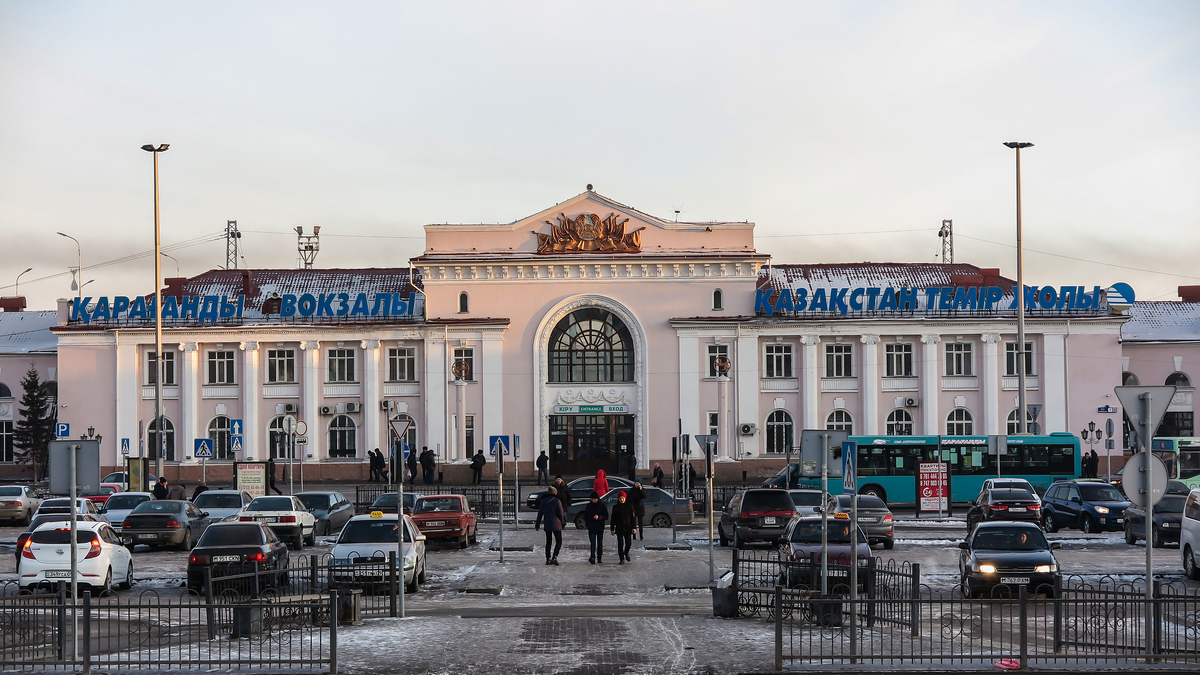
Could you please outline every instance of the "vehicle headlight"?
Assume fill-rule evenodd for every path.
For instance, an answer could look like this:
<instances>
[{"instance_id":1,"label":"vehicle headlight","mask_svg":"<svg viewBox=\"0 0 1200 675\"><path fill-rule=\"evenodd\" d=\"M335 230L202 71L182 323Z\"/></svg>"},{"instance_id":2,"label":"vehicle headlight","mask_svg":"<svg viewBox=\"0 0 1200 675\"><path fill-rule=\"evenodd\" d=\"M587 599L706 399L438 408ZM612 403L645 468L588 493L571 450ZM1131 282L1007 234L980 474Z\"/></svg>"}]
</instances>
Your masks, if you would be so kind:
<instances>
[{"instance_id":1,"label":"vehicle headlight","mask_svg":"<svg viewBox=\"0 0 1200 675\"><path fill-rule=\"evenodd\" d=\"M982 564L978 566L978 571L985 574L992 574L996 573L996 566L989 564Z\"/></svg>"},{"instance_id":2,"label":"vehicle headlight","mask_svg":"<svg viewBox=\"0 0 1200 675\"><path fill-rule=\"evenodd\" d=\"M415 552L404 555L404 565L405 569L415 568L417 561L417 556Z\"/></svg>"},{"instance_id":3,"label":"vehicle headlight","mask_svg":"<svg viewBox=\"0 0 1200 675\"><path fill-rule=\"evenodd\" d=\"M1040 565L1035 568L1035 573L1045 574L1050 573L1054 571L1054 565Z\"/></svg>"},{"instance_id":4,"label":"vehicle headlight","mask_svg":"<svg viewBox=\"0 0 1200 675\"><path fill-rule=\"evenodd\" d=\"M1108 507L1100 506L1096 506L1095 509L1097 513L1103 514L1107 514L1111 511Z\"/></svg>"}]
</instances>

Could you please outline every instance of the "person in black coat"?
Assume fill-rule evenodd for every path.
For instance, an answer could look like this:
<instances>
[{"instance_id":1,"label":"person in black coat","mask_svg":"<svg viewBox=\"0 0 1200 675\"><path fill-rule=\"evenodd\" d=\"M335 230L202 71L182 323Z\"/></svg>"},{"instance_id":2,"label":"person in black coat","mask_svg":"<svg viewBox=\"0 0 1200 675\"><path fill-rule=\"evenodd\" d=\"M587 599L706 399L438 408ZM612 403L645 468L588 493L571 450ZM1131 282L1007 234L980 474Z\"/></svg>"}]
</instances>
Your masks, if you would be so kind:
<instances>
[{"instance_id":1,"label":"person in black coat","mask_svg":"<svg viewBox=\"0 0 1200 675\"><path fill-rule=\"evenodd\" d=\"M548 493L543 498L535 522L535 532L544 522L546 537L546 565L559 565L557 558L562 546L562 531L565 514L561 503L557 497L555 488L551 486Z\"/></svg>"},{"instance_id":2,"label":"person in black coat","mask_svg":"<svg viewBox=\"0 0 1200 675\"><path fill-rule=\"evenodd\" d=\"M645 503L646 493L639 479L628 493L628 499L633 506L635 514L637 518L638 539L644 540L644 529Z\"/></svg>"},{"instance_id":3,"label":"person in black coat","mask_svg":"<svg viewBox=\"0 0 1200 675\"><path fill-rule=\"evenodd\" d=\"M482 472L486 463L486 459L481 449L473 456L470 465L473 473L472 482L474 484L482 484Z\"/></svg>"},{"instance_id":4,"label":"person in black coat","mask_svg":"<svg viewBox=\"0 0 1200 675\"><path fill-rule=\"evenodd\" d=\"M617 538L618 546L619 564L632 561L629 553L632 543L632 538L637 530L636 514L624 490L618 493L618 503L614 505L611 514L611 531Z\"/></svg>"},{"instance_id":5,"label":"person in black coat","mask_svg":"<svg viewBox=\"0 0 1200 675\"><path fill-rule=\"evenodd\" d=\"M378 448L377 448L368 452L369 464L369 482L378 482L380 477L380 470L383 463L381 454Z\"/></svg>"},{"instance_id":6,"label":"person in black coat","mask_svg":"<svg viewBox=\"0 0 1200 675\"><path fill-rule=\"evenodd\" d=\"M571 492L569 487L562 478L561 476L557 476L552 486L555 488L557 497L561 503L563 509L565 514L570 509L572 502Z\"/></svg>"},{"instance_id":7,"label":"person in black coat","mask_svg":"<svg viewBox=\"0 0 1200 675\"><path fill-rule=\"evenodd\" d=\"M418 473L418 454L414 449L410 449L406 462L406 467L409 473L409 483L415 484ZM422 451L427 451L428 447L424 447ZM399 479L399 475L397 475L398 481Z\"/></svg>"},{"instance_id":8,"label":"person in black coat","mask_svg":"<svg viewBox=\"0 0 1200 675\"><path fill-rule=\"evenodd\" d=\"M652 486L662 489L663 488L665 475L660 463L655 463L651 482Z\"/></svg>"},{"instance_id":9,"label":"person in black coat","mask_svg":"<svg viewBox=\"0 0 1200 675\"><path fill-rule=\"evenodd\" d=\"M589 564L602 563L604 528L609 516L608 508L600 500L599 494L593 490L590 498L590 502L585 508L583 514L590 540L590 551Z\"/></svg>"},{"instance_id":10,"label":"person in black coat","mask_svg":"<svg viewBox=\"0 0 1200 675\"><path fill-rule=\"evenodd\" d=\"M160 477L157 483L151 491L155 499L162 500L167 499L168 493L168 483L165 477Z\"/></svg>"},{"instance_id":11,"label":"person in black coat","mask_svg":"<svg viewBox=\"0 0 1200 675\"><path fill-rule=\"evenodd\" d=\"M419 459L423 472L423 481L427 484L433 484L436 465L436 457L434 452L426 447Z\"/></svg>"},{"instance_id":12,"label":"person in black coat","mask_svg":"<svg viewBox=\"0 0 1200 675\"><path fill-rule=\"evenodd\" d=\"M548 457L543 450L534 463L537 470L537 485L542 485L544 480L549 485L548 470Z\"/></svg>"}]
</instances>

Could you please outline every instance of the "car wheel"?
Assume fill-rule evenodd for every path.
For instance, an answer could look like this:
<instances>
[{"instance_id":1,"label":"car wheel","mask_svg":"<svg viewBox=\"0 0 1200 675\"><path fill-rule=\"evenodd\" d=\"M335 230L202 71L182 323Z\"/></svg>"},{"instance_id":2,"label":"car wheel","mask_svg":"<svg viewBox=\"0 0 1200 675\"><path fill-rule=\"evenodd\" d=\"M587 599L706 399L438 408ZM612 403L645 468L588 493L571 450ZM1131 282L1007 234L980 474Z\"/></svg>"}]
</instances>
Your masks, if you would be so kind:
<instances>
[{"instance_id":1,"label":"car wheel","mask_svg":"<svg viewBox=\"0 0 1200 675\"><path fill-rule=\"evenodd\" d=\"M128 563L124 582L121 583L119 587L122 590L127 590L131 589L134 583L133 570L133 565L131 559Z\"/></svg>"},{"instance_id":2,"label":"car wheel","mask_svg":"<svg viewBox=\"0 0 1200 675\"><path fill-rule=\"evenodd\" d=\"M30 524L32 517L32 510L27 510L23 518L18 521L20 525L27 526Z\"/></svg>"},{"instance_id":3,"label":"car wheel","mask_svg":"<svg viewBox=\"0 0 1200 675\"><path fill-rule=\"evenodd\" d=\"M426 567L422 565L417 581L421 584L426 583L427 576L427 572Z\"/></svg>"},{"instance_id":4,"label":"car wheel","mask_svg":"<svg viewBox=\"0 0 1200 675\"><path fill-rule=\"evenodd\" d=\"M1200 566L1197 565L1194 553L1190 546L1184 550L1183 557L1183 564L1185 576L1192 580L1200 580Z\"/></svg>"},{"instance_id":5,"label":"car wheel","mask_svg":"<svg viewBox=\"0 0 1200 675\"><path fill-rule=\"evenodd\" d=\"M1161 534L1156 528L1152 533L1153 547L1156 548L1162 548L1164 545Z\"/></svg>"},{"instance_id":6,"label":"car wheel","mask_svg":"<svg viewBox=\"0 0 1200 675\"><path fill-rule=\"evenodd\" d=\"M671 527L671 516L665 513L658 513L652 518L651 523L652 526L658 528L664 528Z\"/></svg>"},{"instance_id":7,"label":"car wheel","mask_svg":"<svg viewBox=\"0 0 1200 675\"><path fill-rule=\"evenodd\" d=\"M886 502L886 493L883 488L877 485L869 485L862 490L861 494L873 496L885 502Z\"/></svg>"},{"instance_id":8,"label":"car wheel","mask_svg":"<svg viewBox=\"0 0 1200 675\"><path fill-rule=\"evenodd\" d=\"M95 587L93 588L94 594L98 597L106 597L112 594L112 579L113 575L111 565L106 574L105 580L101 586Z\"/></svg>"},{"instance_id":9,"label":"car wheel","mask_svg":"<svg viewBox=\"0 0 1200 675\"><path fill-rule=\"evenodd\" d=\"M291 545L294 550L302 550L304 545L304 538L301 533L297 533L292 539Z\"/></svg>"},{"instance_id":10,"label":"car wheel","mask_svg":"<svg viewBox=\"0 0 1200 675\"><path fill-rule=\"evenodd\" d=\"M1050 533L1054 533L1058 531L1057 523L1052 512L1047 511L1043 518L1043 525L1046 532Z\"/></svg>"},{"instance_id":11,"label":"car wheel","mask_svg":"<svg viewBox=\"0 0 1200 675\"><path fill-rule=\"evenodd\" d=\"M313 530L307 537L304 538L304 543L309 546L314 546L315 544L316 535L315 533L316 529L315 524Z\"/></svg>"},{"instance_id":12,"label":"car wheel","mask_svg":"<svg viewBox=\"0 0 1200 675\"><path fill-rule=\"evenodd\" d=\"M183 539L178 546L178 550L185 551L189 551L192 547L192 537L190 529L186 530Z\"/></svg>"},{"instance_id":13,"label":"car wheel","mask_svg":"<svg viewBox=\"0 0 1200 675\"><path fill-rule=\"evenodd\" d=\"M461 538L459 542L459 549L466 549L469 545L469 534L464 533Z\"/></svg>"},{"instance_id":14,"label":"car wheel","mask_svg":"<svg viewBox=\"0 0 1200 675\"><path fill-rule=\"evenodd\" d=\"M418 592L419 588L419 580L418 576L414 570L414 575L413 579L411 583L405 585L405 593L414 593Z\"/></svg>"},{"instance_id":15,"label":"car wheel","mask_svg":"<svg viewBox=\"0 0 1200 675\"><path fill-rule=\"evenodd\" d=\"M1086 534L1090 534L1095 532L1096 526L1093 518L1089 515L1084 515L1082 519L1081 530Z\"/></svg>"},{"instance_id":16,"label":"car wheel","mask_svg":"<svg viewBox=\"0 0 1200 675\"><path fill-rule=\"evenodd\" d=\"M470 543L473 545L478 543L477 536L477 527L471 531L470 538Z\"/></svg>"},{"instance_id":17,"label":"car wheel","mask_svg":"<svg viewBox=\"0 0 1200 675\"><path fill-rule=\"evenodd\" d=\"M585 529L586 525L583 513L581 511L575 518L574 523L577 529Z\"/></svg>"},{"instance_id":18,"label":"car wheel","mask_svg":"<svg viewBox=\"0 0 1200 675\"><path fill-rule=\"evenodd\" d=\"M745 548L745 542L741 539L740 535L735 528L733 539L733 545L735 548L740 550Z\"/></svg>"},{"instance_id":19,"label":"car wheel","mask_svg":"<svg viewBox=\"0 0 1200 675\"><path fill-rule=\"evenodd\" d=\"M720 526L718 525L717 529L719 541L720 546L725 547L729 547L730 543Z\"/></svg>"},{"instance_id":20,"label":"car wheel","mask_svg":"<svg viewBox=\"0 0 1200 675\"><path fill-rule=\"evenodd\" d=\"M886 550L892 550L894 546L894 539L888 539L883 541L883 548Z\"/></svg>"},{"instance_id":21,"label":"car wheel","mask_svg":"<svg viewBox=\"0 0 1200 675\"><path fill-rule=\"evenodd\" d=\"M1127 523L1124 528L1124 536L1125 542L1129 545L1135 545L1137 541L1136 535L1134 533L1131 528Z\"/></svg>"}]
</instances>

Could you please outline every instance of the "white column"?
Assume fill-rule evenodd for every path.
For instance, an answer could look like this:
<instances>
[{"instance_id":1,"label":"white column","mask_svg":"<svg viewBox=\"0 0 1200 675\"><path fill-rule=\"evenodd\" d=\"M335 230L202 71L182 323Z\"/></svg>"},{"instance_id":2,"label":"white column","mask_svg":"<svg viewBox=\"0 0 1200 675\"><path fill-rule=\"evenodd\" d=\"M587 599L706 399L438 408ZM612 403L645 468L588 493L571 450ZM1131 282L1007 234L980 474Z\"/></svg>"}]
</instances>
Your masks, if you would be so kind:
<instances>
[{"instance_id":1,"label":"white column","mask_svg":"<svg viewBox=\"0 0 1200 675\"><path fill-rule=\"evenodd\" d=\"M243 449L241 457L250 460L259 458L259 442L263 436L259 414L262 401L261 380L261 372L259 362L259 342L243 342L239 345L242 351L242 363L241 374L242 378L241 395L243 430Z\"/></svg>"},{"instance_id":2,"label":"white column","mask_svg":"<svg viewBox=\"0 0 1200 675\"><path fill-rule=\"evenodd\" d=\"M303 341L299 344L302 351L302 387L299 419L306 422L308 429L308 445L303 448L297 446L296 450L297 460L303 462L308 454L312 454L315 461L325 459L329 419L321 416L319 407L323 384L321 364L320 341Z\"/></svg>"},{"instance_id":3,"label":"white column","mask_svg":"<svg viewBox=\"0 0 1200 675\"><path fill-rule=\"evenodd\" d=\"M879 431L879 411L880 389L878 346L881 338L877 335L863 335L859 338L863 345L862 354L861 392L862 400L861 412L863 419L862 430L865 435L877 435Z\"/></svg>"},{"instance_id":4,"label":"white column","mask_svg":"<svg viewBox=\"0 0 1200 675\"><path fill-rule=\"evenodd\" d=\"M801 385L802 429L820 429L819 404L820 374L820 357L818 351L818 346L821 340L817 335L800 336L803 347L803 356L801 364Z\"/></svg>"},{"instance_id":5,"label":"white column","mask_svg":"<svg viewBox=\"0 0 1200 675\"><path fill-rule=\"evenodd\" d=\"M447 451L446 457L452 460L461 460L466 458L469 451L473 455L473 449L466 448L466 428L465 421L466 403L465 403L467 383L459 379L455 379L454 386L456 406L455 404L454 446L452 451Z\"/></svg>"},{"instance_id":6,"label":"white column","mask_svg":"<svg viewBox=\"0 0 1200 675\"><path fill-rule=\"evenodd\" d=\"M381 352L379 340L362 340L360 344L363 350L364 373L363 384L363 397L362 432L360 437L358 458L366 458L368 452L378 447L382 449L386 457L390 451L382 441L380 419L387 414L381 410L382 391L381 382Z\"/></svg>"},{"instance_id":7,"label":"white column","mask_svg":"<svg viewBox=\"0 0 1200 675\"><path fill-rule=\"evenodd\" d=\"M1044 405L1039 421L1043 434L1068 431L1067 424L1066 395L1066 365L1065 336L1061 334L1043 334L1042 339L1044 354L1042 361L1044 368L1040 378L1043 389Z\"/></svg>"},{"instance_id":8,"label":"white column","mask_svg":"<svg viewBox=\"0 0 1200 675\"><path fill-rule=\"evenodd\" d=\"M701 363L699 349L699 338L695 336L679 336L679 388L679 404L678 417L682 425L682 432L693 437L699 434L701 412L699 400L699 394L701 378Z\"/></svg>"},{"instance_id":9,"label":"white column","mask_svg":"<svg viewBox=\"0 0 1200 675\"><path fill-rule=\"evenodd\" d=\"M191 458L194 445L194 439L207 437L207 430L202 431L199 416L199 406L202 395L202 385L199 372L199 352L197 342L179 344L181 359L179 395L180 419L175 429L175 459L182 461L186 458Z\"/></svg>"},{"instance_id":10,"label":"white column","mask_svg":"<svg viewBox=\"0 0 1200 675\"><path fill-rule=\"evenodd\" d=\"M124 458L120 450L121 438L130 438L130 456L136 456L138 444L138 403L141 398L141 389L138 377L138 356L136 343L124 344L118 334L116 373L116 416L114 428L116 438L110 443L102 446L101 464L104 466L119 465ZM152 411L146 424L153 420Z\"/></svg>"},{"instance_id":11,"label":"white column","mask_svg":"<svg viewBox=\"0 0 1200 675\"><path fill-rule=\"evenodd\" d=\"M737 338L736 384L737 390L736 405L732 408L738 413L732 416L730 430L730 441L731 457L741 459L742 455L738 451L740 442L745 443L745 450L754 455L760 454L759 444L763 434L758 434L751 436L741 436L738 432L741 423L763 424L759 419L760 379L759 365L761 361L758 337L754 335L742 335Z\"/></svg>"},{"instance_id":12,"label":"white column","mask_svg":"<svg viewBox=\"0 0 1200 675\"><path fill-rule=\"evenodd\" d=\"M983 334L981 338L983 343L983 354L981 380L984 432L988 435L996 435L1001 433L1002 425L999 403L1001 388L1001 383L999 371L999 343L1001 338L1000 334Z\"/></svg>"},{"instance_id":13,"label":"white column","mask_svg":"<svg viewBox=\"0 0 1200 675\"><path fill-rule=\"evenodd\" d=\"M922 411L922 430L924 435L941 435L939 404L939 391L940 393L938 344L941 336L934 334L921 336L921 341L923 345L922 355L921 399L920 404Z\"/></svg>"},{"instance_id":14,"label":"white column","mask_svg":"<svg viewBox=\"0 0 1200 675\"><path fill-rule=\"evenodd\" d=\"M722 454L721 449L724 446L726 457L732 457L731 440L733 433L730 419L728 393L730 378L723 375L717 377L718 395L717 426L718 442L714 455L719 458Z\"/></svg>"},{"instance_id":15,"label":"white column","mask_svg":"<svg viewBox=\"0 0 1200 675\"><path fill-rule=\"evenodd\" d=\"M447 344L445 340L426 339L425 344L425 397L424 401L425 417L425 439L420 444L436 450L439 444L444 450L448 447L446 434L447 424L446 396L447 392Z\"/></svg>"},{"instance_id":16,"label":"white column","mask_svg":"<svg viewBox=\"0 0 1200 675\"><path fill-rule=\"evenodd\" d=\"M501 435L505 433L517 433L519 429L505 429L503 402L504 395L503 364L503 351L504 343L502 337L485 335L481 347L482 359L479 365L482 379L482 421L476 418L476 448L466 448L472 455L475 449L484 449L486 455L489 451L486 445L490 435ZM533 450L532 438L525 438L527 448L523 450L522 458L532 460L527 454Z\"/></svg>"}]
</instances>

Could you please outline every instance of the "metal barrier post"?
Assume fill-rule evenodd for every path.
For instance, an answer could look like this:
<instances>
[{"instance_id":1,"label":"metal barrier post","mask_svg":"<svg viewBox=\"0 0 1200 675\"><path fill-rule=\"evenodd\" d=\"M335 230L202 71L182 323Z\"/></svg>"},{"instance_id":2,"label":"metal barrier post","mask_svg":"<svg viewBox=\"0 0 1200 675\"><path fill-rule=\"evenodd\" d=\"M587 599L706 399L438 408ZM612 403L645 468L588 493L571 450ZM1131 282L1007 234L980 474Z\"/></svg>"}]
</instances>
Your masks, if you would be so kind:
<instances>
[{"instance_id":1,"label":"metal barrier post","mask_svg":"<svg viewBox=\"0 0 1200 675\"><path fill-rule=\"evenodd\" d=\"M873 556L868 560L866 586L868 600L873 600L877 598L877 563L878 559ZM876 603L869 602L867 610L867 621L866 625L869 629L875 625Z\"/></svg>"},{"instance_id":2,"label":"metal barrier post","mask_svg":"<svg viewBox=\"0 0 1200 675\"><path fill-rule=\"evenodd\" d=\"M65 582L59 581L57 584L57 638L56 643L58 660L64 660L66 641L66 601Z\"/></svg>"},{"instance_id":3,"label":"metal barrier post","mask_svg":"<svg viewBox=\"0 0 1200 675\"><path fill-rule=\"evenodd\" d=\"M338 593L336 589L330 589L329 622L329 664L330 668L329 673L332 675L336 675L338 668L337 655L338 645L337 641L338 619Z\"/></svg>"},{"instance_id":4,"label":"metal barrier post","mask_svg":"<svg viewBox=\"0 0 1200 675\"><path fill-rule=\"evenodd\" d=\"M1154 590L1154 599L1152 600L1153 616L1153 638L1154 654L1158 654L1162 653L1162 625L1163 601L1162 599L1160 581L1156 580L1153 582ZM1146 544L1150 546L1151 542Z\"/></svg>"},{"instance_id":5,"label":"metal barrier post","mask_svg":"<svg viewBox=\"0 0 1200 675\"><path fill-rule=\"evenodd\" d=\"M204 587L206 607L206 618L208 639L211 640L215 639L215 629L214 610L213 605L214 601L211 566L207 566L203 568L204 576Z\"/></svg>"},{"instance_id":6,"label":"metal barrier post","mask_svg":"<svg viewBox=\"0 0 1200 675\"><path fill-rule=\"evenodd\" d=\"M398 607L397 586L397 561L395 551L389 551L388 557L389 573L389 598L390 602L389 607L390 617L399 617Z\"/></svg>"},{"instance_id":7,"label":"metal barrier post","mask_svg":"<svg viewBox=\"0 0 1200 675\"><path fill-rule=\"evenodd\" d=\"M254 596L257 597L260 593L260 584L259 571L260 573L259 563L255 562L253 565L253 583L252 587Z\"/></svg>"},{"instance_id":8,"label":"metal barrier post","mask_svg":"<svg viewBox=\"0 0 1200 675\"><path fill-rule=\"evenodd\" d=\"M775 592L775 671L783 671L783 626L782 587L776 584Z\"/></svg>"},{"instance_id":9,"label":"metal barrier post","mask_svg":"<svg viewBox=\"0 0 1200 675\"><path fill-rule=\"evenodd\" d=\"M310 593L315 592L318 586L318 564L317 557L315 554L309 556L310 562L310 570L309 591Z\"/></svg>"},{"instance_id":10,"label":"metal barrier post","mask_svg":"<svg viewBox=\"0 0 1200 675\"><path fill-rule=\"evenodd\" d=\"M83 675L90 675L91 671L91 629L92 625L91 598L91 591L86 591L83 595L83 636L81 656L83 664L82 669Z\"/></svg>"},{"instance_id":11,"label":"metal barrier post","mask_svg":"<svg viewBox=\"0 0 1200 675\"><path fill-rule=\"evenodd\" d=\"M1055 583L1053 615L1054 651L1056 654L1061 653L1062 643L1062 614L1063 592L1061 578L1058 578Z\"/></svg>"},{"instance_id":12,"label":"metal barrier post","mask_svg":"<svg viewBox=\"0 0 1200 675\"><path fill-rule=\"evenodd\" d=\"M919 562L912 564L912 580L910 605L911 633L911 637L918 637L920 633L920 604L919 602L920 592L919 588L920 568Z\"/></svg>"},{"instance_id":13,"label":"metal barrier post","mask_svg":"<svg viewBox=\"0 0 1200 675\"><path fill-rule=\"evenodd\" d=\"M1028 618L1027 589L1027 585L1021 585L1018 592L1019 612L1019 652L1020 668L1023 670L1027 668L1027 662L1028 642L1027 638Z\"/></svg>"}]
</instances>

